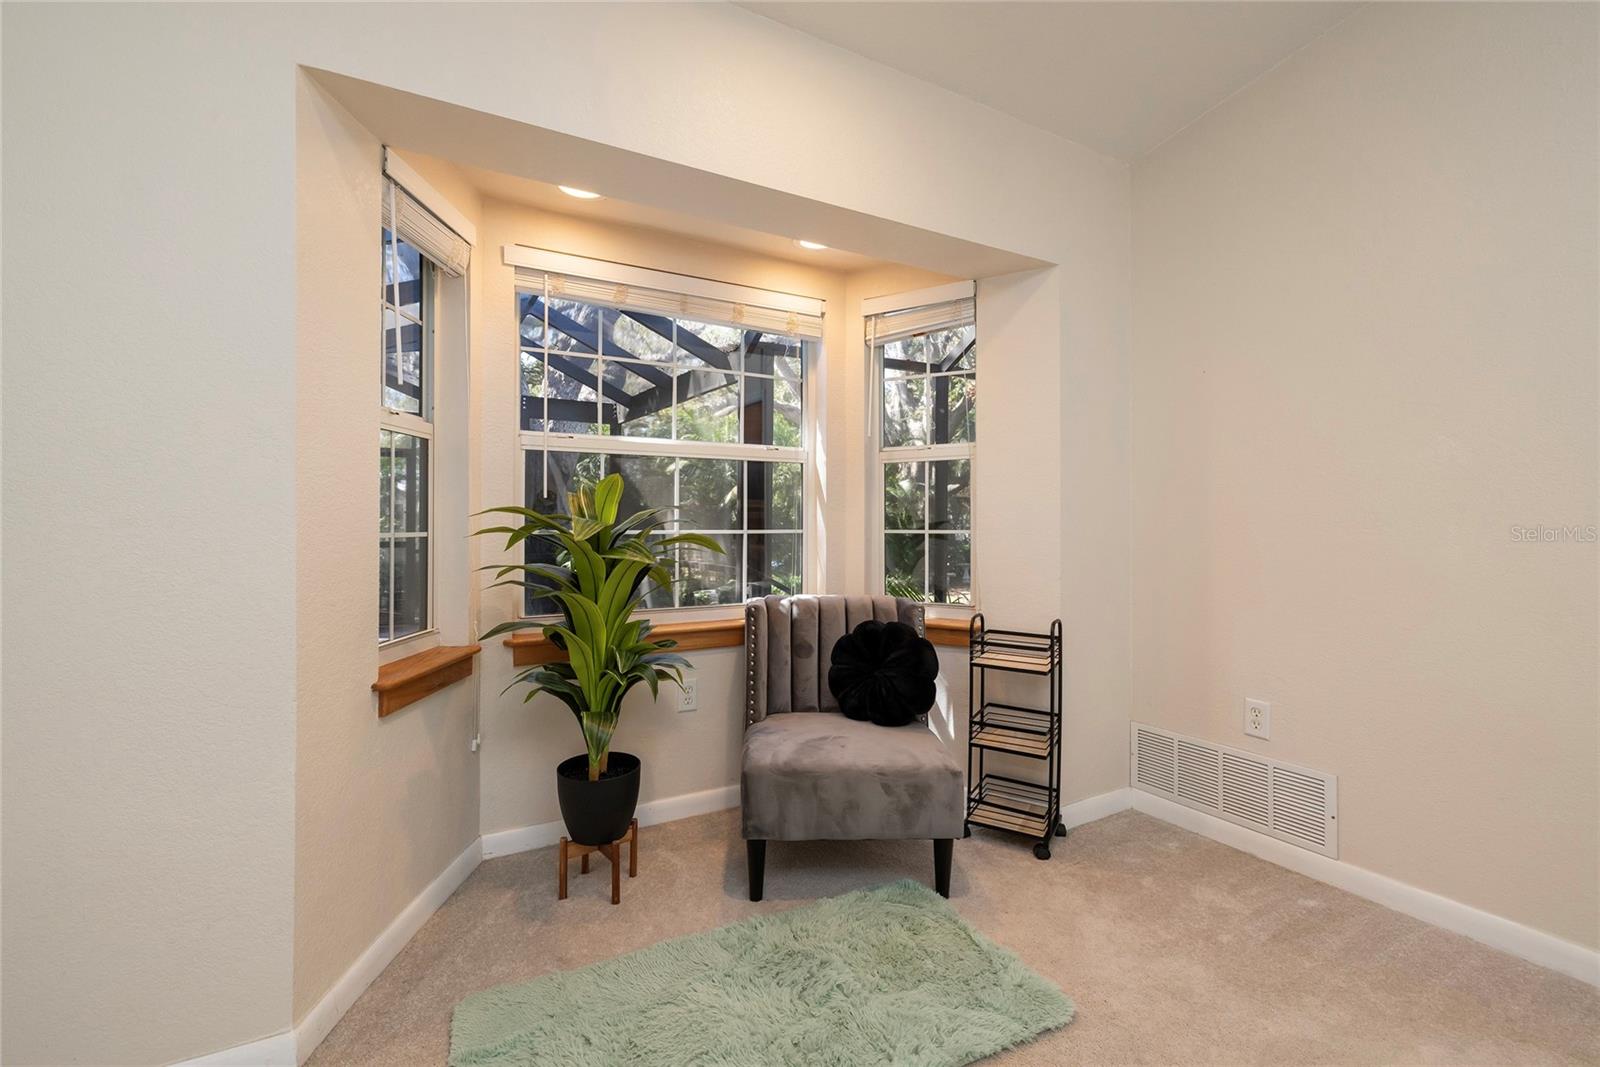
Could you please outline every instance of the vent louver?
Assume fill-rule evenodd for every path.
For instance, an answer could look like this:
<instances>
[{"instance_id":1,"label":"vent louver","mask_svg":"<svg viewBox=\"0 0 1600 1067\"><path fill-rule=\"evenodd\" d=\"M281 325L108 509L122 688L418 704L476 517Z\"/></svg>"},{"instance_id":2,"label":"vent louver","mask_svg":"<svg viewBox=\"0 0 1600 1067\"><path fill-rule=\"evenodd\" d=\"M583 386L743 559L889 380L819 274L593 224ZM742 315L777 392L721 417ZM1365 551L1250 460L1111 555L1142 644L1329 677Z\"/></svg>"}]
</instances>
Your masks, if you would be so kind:
<instances>
[{"instance_id":1,"label":"vent louver","mask_svg":"<svg viewBox=\"0 0 1600 1067\"><path fill-rule=\"evenodd\" d=\"M1177 771L1175 794L1208 808L1218 808L1220 800L1219 754L1216 749L1189 741L1176 739Z\"/></svg>"},{"instance_id":2,"label":"vent louver","mask_svg":"<svg viewBox=\"0 0 1600 1067\"><path fill-rule=\"evenodd\" d=\"M1221 809L1260 829L1269 825L1269 793L1270 767L1255 760L1242 758L1231 753L1221 753Z\"/></svg>"},{"instance_id":3,"label":"vent louver","mask_svg":"<svg viewBox=\"0 0 1600 1067\"><path fill-rule=\"evenodd\" d=\"M1146 731L1136 731L1135 748L1136 780L1149 783L1157 790L1168 793L1173 792L1175 777L1175 743L1171 737Z\"/></svg>"},{"instance_id":4,"label":"vent louver","mask_svg":"<svg viewBox=\"0 0 1600 1067\"><path fill-rule=\"evenodd\" d=\"M1135 787L1322 854L1337 858L1336 807L1336 777L1140 724L1135 722L1132 726L1132 778Z\"/></svg>"}]
</instances>

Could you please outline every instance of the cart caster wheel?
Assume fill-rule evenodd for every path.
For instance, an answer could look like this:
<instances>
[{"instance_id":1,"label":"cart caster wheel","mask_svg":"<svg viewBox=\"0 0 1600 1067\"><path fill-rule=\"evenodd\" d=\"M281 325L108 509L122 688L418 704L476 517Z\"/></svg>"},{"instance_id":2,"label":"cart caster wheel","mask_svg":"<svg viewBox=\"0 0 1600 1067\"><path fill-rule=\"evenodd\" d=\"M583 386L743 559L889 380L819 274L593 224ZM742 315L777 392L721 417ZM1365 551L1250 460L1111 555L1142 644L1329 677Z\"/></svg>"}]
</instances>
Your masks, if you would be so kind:
<instances>
[{"instance_id":1,"label":"cart caster wheel","mask_svg":"<svg viewBox=\"0 0 1600 1067\"><path fill-rule=\"evenodd\" d=\"M1067 837L1067 828L1058 822L1054 831L1055 836L1060 837Z\"/></svg>"},{"instance_id":2,"label":"cart caster wheel","mask_svg":"<svg viewBox=\"0 0 1600 1067\"><path fill-rule=\"evenodd\" d=\"M1038 860L1048 860L1051 856L1051 852L1047 844L1042 842L1034 844L1033 853Z\"/></svg>"}]
</instances>

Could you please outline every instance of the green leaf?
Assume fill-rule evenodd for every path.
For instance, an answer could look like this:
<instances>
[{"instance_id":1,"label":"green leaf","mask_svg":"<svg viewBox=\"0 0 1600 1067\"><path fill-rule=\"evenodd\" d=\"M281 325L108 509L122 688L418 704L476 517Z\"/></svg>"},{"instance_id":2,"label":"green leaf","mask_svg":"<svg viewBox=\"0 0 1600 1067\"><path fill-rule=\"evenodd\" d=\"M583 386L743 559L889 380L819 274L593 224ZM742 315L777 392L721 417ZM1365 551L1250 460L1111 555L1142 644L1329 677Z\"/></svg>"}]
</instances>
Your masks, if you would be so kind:
<instances>
[{"instance_id":1,"label":"green leaf","mask_svg":"<svg viewBox=\"0 0 1600 1067\"><path fill-rule=\"evenodd\" d=\"M580 540L573 540L569 546L572 558L572 567L577 583L578 591L584 596L596 601L603 587L606 574L605 562L599 554L585 542Z\"/></svg>"},{"instance_id":2,"label":"green leaf","mask_svg":"<svg viewBox=\"0 0 1600 1067\"><path fill-rule=\"evenodd\" d=\"M493 627L479 637L478 641L484 641L505 633L543 627L545 624L534 620L520 619L499 624Z\"/></svg>"},{"instance_id":3,"label":"green leaf","mask_svg":"<svg viewBox=\"0 0 1600 1067\"><path fill-rule=\"evenodd\" d=\"M680 533L662 538L657 544L663 546L685 544L705 548L720 554L725 554L724 548L717 542L706 535L697 533Z\"/></svg>"},{"instance_id":4,"label":"green leaf","mask_svg":"<svg viewBox=\"0 0 1600 1067\"><path fill-rule=\"evenodd\" d=\"M489 583L485 588L489 589L510 586L518 587L537 598L546 596L561 591L568 591L559 587L536 585L525 579L518 578Z\"/></svg>"},{"instance_id":5,"label":"green leaf","mask_svg":"<svg viewBox=\"0 0 1600 1067\"><path fill-rule=\"evenodd\" d=\"M623 490L623 480L620 474L614 473L602 479L597 485L594 492L594 516L603 523L608 525L615 522Z\"/></svg>"},{"instance_id":6,"label":"green leaf","mask_svg":"<svg viewBox=\"0 0 1600 1067\"><path fill-rule=\"evenodd\" d=\"M573 578L571 570L546 563L525 564L488 564L475 568L480 571L495 571L495 577L500 578L515 571L536 575L558 585L571 587Z\"/></svg>"},{"instance_id":7,"label":"green leaf","mask_svg":"<svg viewBox=\"0 0 1600 1067\"><path fill-rule=\"evenodd\" d=\"M634 533L644 529L653 529L670 520L672 512L679 510L675 507L658 507L643 509L614 524L616 528L622 534Z\"/></svg>"},{"instance_id":8,"label":"green leaf","mask_svg":"<svg viewBox=\"0 0 1600 1067\"><path fill-rule=\"evenodd\" d=\"M606 620L595 602L578 594L562 592L553 595L567 609L572 621L572 631L597 670L604 666L604 660L608 658L608 632Z\"/></svg>"},{"instance_id":9,"label":"green leaf","mask_svg":"<svg viewBox=\"0 0 1600 1067\"><path fill-rule=\"evenodd\" d=\"M575 679L585 693L594 693L598 677L598 672L589 648L572 631L562 627L546 627L547 633L553 631L565 639L565 646L574 674Z\"/></svg>"},{"instance_id":10,"label":"green leaf","mask_svg":"<svg viewBox=\"0 0 1600 1067\"><path fill-rule=\"evenodd\" d=\"M635 578L646 566L635 559L618 564L607 577L598 604L601 613L609 625L614 625L627 617Z\"/></svg>"},{"instance_id":11,"label":"green leaf","mask_svg":"<svg viewBox=\"0 0 1600 1067\"><path fill-rule=\"evenodd\" d=\"M609 528L606 524L595 518L586 516L574 516L572 524L572 536L579 540L586 541L592 541Z\"/></svg>"}]
</instances>

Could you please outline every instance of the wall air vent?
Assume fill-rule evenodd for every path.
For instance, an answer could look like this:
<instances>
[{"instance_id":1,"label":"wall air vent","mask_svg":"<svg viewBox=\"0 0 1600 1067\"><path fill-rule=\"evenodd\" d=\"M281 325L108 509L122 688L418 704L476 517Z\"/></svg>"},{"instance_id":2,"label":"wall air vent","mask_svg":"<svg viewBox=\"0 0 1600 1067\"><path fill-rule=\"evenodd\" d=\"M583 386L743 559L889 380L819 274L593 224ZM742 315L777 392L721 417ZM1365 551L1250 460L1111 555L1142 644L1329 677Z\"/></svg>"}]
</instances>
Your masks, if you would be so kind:
<instances>
[{"instance_id":1,"label":"wall air vent","mask_svg":"<svg viewBox=\"0 0 1600 1067\"><path fill-rule=\"evenodd\" d=\"M1175 742L1171 736L1148 731L1135 726L1134 757L1134 781L1148 784L1153 792L1170 794L1174 791L1175 773Z\"/></svg>"},{"instance_id":2,"label":"wall air vent","mask_svg":"<svg viewBox=\"0 0 1600 1067\"><path fill-rule=\"evenodd\" d=\"M1131 776L1134 787L1332 858L1337 858L1337 779L1330 775L1134 722L1131 727Z\"/></svg>"}]
</instances>

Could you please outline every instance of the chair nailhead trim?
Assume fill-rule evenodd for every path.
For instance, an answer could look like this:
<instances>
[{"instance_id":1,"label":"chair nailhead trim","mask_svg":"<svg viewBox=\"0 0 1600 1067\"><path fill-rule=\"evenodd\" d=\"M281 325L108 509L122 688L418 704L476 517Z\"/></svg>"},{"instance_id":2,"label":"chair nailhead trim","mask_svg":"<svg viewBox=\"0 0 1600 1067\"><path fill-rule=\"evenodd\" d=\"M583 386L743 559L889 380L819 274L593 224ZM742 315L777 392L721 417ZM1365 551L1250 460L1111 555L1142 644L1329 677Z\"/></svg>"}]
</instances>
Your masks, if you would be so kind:
<instances>
[{"instance_id":1,"label":"chair nailhead trim","mask_svg":"<svg viewBox=\"0 0 1600 1067\"><path fill-rule=\"evenodd\" d=\"M754 612L747 609L747 726L755 721L756 706L755 693L755 669L754 665L755 653L755 635Z\"/></svg>"}]
</instances>

